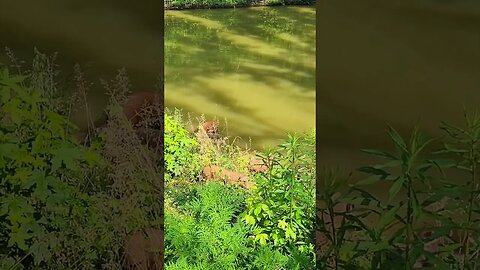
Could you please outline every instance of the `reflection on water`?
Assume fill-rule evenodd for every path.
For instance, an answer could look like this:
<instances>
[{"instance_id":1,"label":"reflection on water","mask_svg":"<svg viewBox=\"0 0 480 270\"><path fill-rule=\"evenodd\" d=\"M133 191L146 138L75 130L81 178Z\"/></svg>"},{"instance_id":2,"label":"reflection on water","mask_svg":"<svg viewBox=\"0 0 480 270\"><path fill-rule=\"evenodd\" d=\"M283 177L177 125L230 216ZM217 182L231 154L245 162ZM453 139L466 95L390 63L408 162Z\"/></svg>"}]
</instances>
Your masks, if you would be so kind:
<instances>
[{"instance_id":1,"label":"reflection on water","mask_svg":"<svg viewBox=\"0 0 480 270\"><path fill-rule=\"evenodd\" d=\"M264 7L254 8L210 10L165 11L165 98L166 106L180 108L195 115L204 114L208 117L226 118L228 122L228 132L230 136L239 136L245 139L251 138L253 148L273 144L286 137L286 132L301 132L311 130L315 125L315 7Z\"/></svg>"},{"instance_id":2,"label":"reflection on water","mask_svg":"<svg viewBox=\"0 0 480 270\"><path fill-rule=\"evenodd\" d=\"M453 1L427 0L422 1L336 0L321 2L319 6L319 66L319 84L317 116L319 132L319 156L324 164L346 166L351 169L364 164L366 155L359 152L360 148L385 148L391 145L385 132L385 121L406 134L419 119L428 136L443 135L439 127L441 119L455 124L462 123L463 105L479 109L480 100L480 1L464 0Z\"/></svg>"}]
</instances>

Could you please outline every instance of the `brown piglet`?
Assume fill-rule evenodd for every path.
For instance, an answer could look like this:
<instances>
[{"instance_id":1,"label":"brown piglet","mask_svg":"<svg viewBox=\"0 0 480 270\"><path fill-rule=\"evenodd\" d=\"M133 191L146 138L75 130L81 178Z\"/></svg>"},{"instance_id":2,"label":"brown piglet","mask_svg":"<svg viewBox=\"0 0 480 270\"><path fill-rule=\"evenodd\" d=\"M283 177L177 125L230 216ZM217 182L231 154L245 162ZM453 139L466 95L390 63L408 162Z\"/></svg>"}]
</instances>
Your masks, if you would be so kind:
<instances>
[{"instance_id":1,"label":"brown piglet","mask_svg":"<svg viewBox=\"0 0 480 270\"><path fill-rule=\"evenodd\" d=\"M205 166L202 172L202 176L206 181L213 180L221 180L225 183L236 183L240 184L244 188L249 189L252 184L249 180L247 175L229 170L215 165Z\"/></svg>"},{"instance_id":2,"label":"brown piglet","mask_svg":"<svg viewBox=\"0 0 480 270\"><path fill-rule=\"evenodd\" d=\"M138 231L128 236L125 241L125 260L126 258L125 269L131 270L135 269L146 270L164 270L163 266L164 234L162 230L153 228L148 228L142 231Z\"/></svg>"}]
</instances>

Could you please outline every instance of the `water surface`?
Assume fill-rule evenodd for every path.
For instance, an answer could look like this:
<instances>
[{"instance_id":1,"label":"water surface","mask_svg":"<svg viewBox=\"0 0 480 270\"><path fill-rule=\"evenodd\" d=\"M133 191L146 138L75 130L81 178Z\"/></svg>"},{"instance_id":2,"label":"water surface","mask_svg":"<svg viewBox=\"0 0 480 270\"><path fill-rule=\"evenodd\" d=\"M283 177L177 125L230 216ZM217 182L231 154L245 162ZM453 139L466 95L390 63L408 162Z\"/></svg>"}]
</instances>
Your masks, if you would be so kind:
<instances>
[{"instance_id":1,"label":"water surface","mask_svg":"<svg viewBox=\"0 0 480 270\"><path fill-rule=\"evenodd\" d=\"M480 2L471 0L450 1L446 0L398 1L367 0L361 1L349 0L319 1L318 16L318 81L319 85L317 114L319 155L322 164L343 166L352 169L369 162L358 149L365 148L392 148L385 132L385 122L389 123L406 135L419 120L427 136L439 136L443 134L438 127L442 120L455 124L462 124L463 105L479 109L480 100Z\"/></svg>"},{"instance_id":2,"label":"water surface","mask_svg":"<svg viewBox=\"0 0 480 270\"><path fill-rule=\"evenodd\" d=\"M8 46L16 55L19 60L25 60L24 67L30 69L34 46L47 55L58 51L57 62L60 71L58 88L63 92L69 92L75 88L72 70L75 63L81 64L87 80L92 83L89 95L89 104L95 119L101 116L107 101L104 89L98 79L110 80L115 76L118 69L125 68L129 76L133 92L139 89L154 89L158 77L163 76L163 59L161 26L163 9L161 3L155 0L144 0L141 5L127 0L46 0L42 1L30 0L0 1L0 62L9 64L9 60L3 52L4 47ZM86 124L85 110L79 105L74 120L81 128L85 128Z\"/></svg>"},{"instance_id":3,"label":"water surface","mask_svg":"<svg viewBox=\"0 0 480 270\"><path fill-rule=\"evenodd\" d=\"M170 108L179 108L196 116L203 114L208 118L218 117L221 121L228 120L224 132L231 136L240 136L246 141L251 138L253 147L259 148L263 146L275 144L286 137L286 132L304 132L315 128L315 7L270 7L208 10L165 11L165 105Z\"/></svg>"}]
</instances>

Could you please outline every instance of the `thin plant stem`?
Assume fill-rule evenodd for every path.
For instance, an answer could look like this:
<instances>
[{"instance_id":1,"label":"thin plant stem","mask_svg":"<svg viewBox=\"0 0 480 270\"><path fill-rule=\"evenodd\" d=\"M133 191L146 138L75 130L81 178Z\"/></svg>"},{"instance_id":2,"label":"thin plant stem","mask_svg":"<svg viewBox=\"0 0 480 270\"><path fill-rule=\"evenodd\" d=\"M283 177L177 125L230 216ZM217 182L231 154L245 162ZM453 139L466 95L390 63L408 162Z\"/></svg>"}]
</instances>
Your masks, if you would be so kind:
<instances>
[{"instance_id":1,"label":"thin plant stem","mask_svg":"<svg viewBox=\"0 0 480 270\"><path fill-rule=\"evenodd\" d=\"M473 205L476 192L475 192L478 188L476 182L476 173L477 157L475 153L476 152L475 141L473 140L470 142L472 143L470 151L471 165L471 177L470 190L471 192L469 200L468 208L467 227L471 226L471 222L473 210ZM469 252L470 233L469 228L467 228L465 232L465 236L463 240L463 258L462 269L465 269L465 266Z\"/></svg>"}]
</instances>

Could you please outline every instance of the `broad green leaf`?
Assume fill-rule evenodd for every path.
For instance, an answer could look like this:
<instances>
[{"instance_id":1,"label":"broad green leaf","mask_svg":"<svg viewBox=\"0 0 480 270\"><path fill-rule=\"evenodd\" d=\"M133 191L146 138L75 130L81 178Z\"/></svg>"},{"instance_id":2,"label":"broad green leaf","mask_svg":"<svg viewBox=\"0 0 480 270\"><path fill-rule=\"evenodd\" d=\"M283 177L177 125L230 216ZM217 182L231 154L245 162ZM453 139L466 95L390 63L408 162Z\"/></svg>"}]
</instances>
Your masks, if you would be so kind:
<instances>
[{"instance_id":1,"label":"broad green leaf","mask_svg":"<svg viewBox=\"0 0 480 270\"><path fill-rule=\"evenodd\" d=\"M14 154L20 150L18 145L17 144L9 143L4 143L0 144L0 156L4 156L10 159Z\"/></svg>"},{"instance_id":2,"label":"broad green leaf","mask_svg":"<svg viewBox=\"0 0 480 270\"><path fill-rule=\"evenodd\" d=\"M33 193L36 198L40 199L40 201L44 202L49 194L51 193L48 189L48 184L47 179L44 173L43 172L39 172L34 175L36 182L36 187L34 193Z\"/></svg>"},{"instance_id":3,"label":"broad green leaf","mask_svg":"<svg viewBox=\"0 0 480 270\"><path fill-rule=\"evenodd\" d=\"M85 150L87 151L83 151L83 157L88 164L91 165L97 165L102 164L102 158L97 152L89 150Z\"/></svg>"},{"instance_id":4,"label":"broad green leaf","mask_svg":"<svg viewBox=\"0 0 480 270\"><path fill-rule=\"evenodd\" d=\"M279 220L278 223L278 227L284 230L285 230L285 229L288 225L288 223L286 222L282 219L283 220Z\"/></svg>"},{"instance_id":5,"label":"broad green leaf","mask_svg":"<svg viewBox=\"0 0 480 270\"><path fill-rule=\"evenodd\" d=\"M9 87L2 85L2 87L0 87L0 102L4 104L8 102L11 98L11 91L10 87Z\"/></svg>"},{"instance_id":6,"label":"broad green leaf","mask_svg":"<svg viewBox=\"0 0 480 270\"><path fill-rule=\"evenodd\" d=\"M24 251L28 250L28 247L26 243L24 242L27 240L31 237L26 231L22 229L19 229L14 232L11 232L10 234L10 238L8 242L8 246L11 247L15 245L19 248Z\"/></svg>"},{"instance_id":7,"label":"broad green leaf","mask_svg":"<svg viewBox=\"0 0 480 270\"><path fill-rule=\"evenodd\" d=\"M74 170L78 168L77 164L76 163L76 159L78 159L80 154L79 149L69 144L65 143L63 143L59 148L53 151L54 156L52 159L52 171L55 171L59 169L63 163L65 165L67 169L71 169Z\"/></svg>"},{"instance_id":8,"label":"broad green leaf","mask_svg":"<svg viewBox=\"0 0 480 270\"><path fill-rule=\"evenodd\" d=\"M244 218L247 224L255 225L256 221L255 222L255 218L250 215L245 215L245 218Z\"/></svg>"},{"instance_id":9,"label":"broad green leaf","mask_svg":"<svg viewBox=\"0 0 480 270\"><path fill-rule=\"evenodd\" d=\"M48 148L52 142L47 139L51 137L50 133L44 130L42 130L37 133L37 135L35 139L32 143L32 154L42 154L47 152L51 149L48 149Z\"/></svg>"},{"instance_id":10,"label":"broad green leaf","mask_svg":"<svg viewBox=\"0 0 480 270\"><path fill-rule=\"evenodd\" d=\"M388 241L384 241L377 243L371 243L373 244L369 245L368 250L371 252L377 252L383 250L387 250L391 248L391 246Z\"/></svg>"},{"instance_id":11,"label":"broad green leaf","mask_svg":"<svg viewBox=\"0 0 480 270\"><path fill-rule=\"evenodd\" d=\"M255 241L259 241L261 245L266 245L266 242L268 239L269 238L267 234L263 233L259 234L255 236Z\"/></svg>"},{"instance_id":12,"label":"broad green leaf","mask_svg":"<svg viewBox=\"0 0 480 270\"><path fill-rule=\"evenodd\" d=\"M288 226L285 230L285 235L287 239L290 238L293 240L297 239L296 238L296 233L289 227Z\"/></svg>"},{"instance_id":13,"label":"broad green leaf","mask_svg":"<svg viewBox=\"0 0 480 270\"><path fill-rule=\"evenodd\" d=\"M16 180L15 183L23 188L24 187L29 187L28 184L26 184L31 178L32 172L30 168L22 167L20 167L15 170L15 174L16 175L12 176L12 180L14 179Z\"/></svg>"},{"instance_id":14,"label":"broad green leaf","mask_svg":"<svg viewBox=\"0 0 480 270\"><path fill-rule=\"evenodd\" d=\"M261 205L259 205L255 208L254 213L257 217L258 215L259 217L259 215L262 210L262 209Z\"/></svg>"},{"instance_id":15,"label":"broad green leaf","mask_svg":"<svg viewBox=\"0 0 480 270\"><path fill-rule=\"evenodd\" d=\"M41 262L45 262L49 260L52 256L51 251L47 242L43 241L36 241L34 244L29 247L29 251L32 253L36 265L40 265Z\"/></svg>"}]
</instances>

